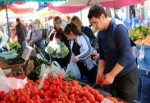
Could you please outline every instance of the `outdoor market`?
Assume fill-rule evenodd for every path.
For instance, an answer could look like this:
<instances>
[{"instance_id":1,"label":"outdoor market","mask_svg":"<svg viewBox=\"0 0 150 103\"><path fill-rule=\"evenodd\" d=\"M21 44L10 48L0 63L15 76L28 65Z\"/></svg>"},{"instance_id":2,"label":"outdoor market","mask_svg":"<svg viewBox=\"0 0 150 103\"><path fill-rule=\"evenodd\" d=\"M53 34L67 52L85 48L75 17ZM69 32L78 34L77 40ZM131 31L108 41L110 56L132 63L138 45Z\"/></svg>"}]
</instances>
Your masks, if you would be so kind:
<instances>
[{"instance_id":1,"label":"outdoor market","mask_svg":"<svg viewBox=\"0 0 150 103\"><path fill-rule=\"evenodd\" d=\"M150 103L150 0L0 0L0 103Z\"/></svg>"}]
</instances>

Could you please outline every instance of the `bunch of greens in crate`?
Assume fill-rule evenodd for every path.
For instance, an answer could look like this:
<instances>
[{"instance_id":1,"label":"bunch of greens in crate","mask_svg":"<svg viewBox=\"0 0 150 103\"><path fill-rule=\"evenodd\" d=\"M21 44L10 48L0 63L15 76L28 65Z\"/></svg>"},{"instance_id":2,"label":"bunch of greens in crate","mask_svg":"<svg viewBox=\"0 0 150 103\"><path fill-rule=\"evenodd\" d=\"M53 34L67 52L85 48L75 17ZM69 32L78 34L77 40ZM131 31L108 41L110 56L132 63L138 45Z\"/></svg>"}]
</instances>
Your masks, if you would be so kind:
<instances>
[{"instance_id":1,"label":"bunch of greens in crate","mask_svg":"<svg viewBox=\"0 0 150 103\"><path fill-rule=\"evenodd\" d=\"M35 68L34 69L28 76L29 79L36 81L38 79L39 79L40 74L41 70L41 66L42 64L46 64L46 65L50 66L50 63L46 60L40 59L36 57L32 58L34 60L34 64Z\"/></svg>"},{"instance_id":2,"label":"bunch of greens in crate","mask_svg":"<svg viewBox=\"0 0 150 103\"><path fill-rule=\"evenodd\" d=\"M11 65L17 64L21 64L25 62L24 61L22 57L21 56L23 52L23 48L19 45L21 44L15 43L13 43L9 42L8 44L9 48L8 46L9 50L15 50L17 54L18 54L16 58L12 59L5 59L5 63Z\"/></svg>"},{"instance_id":3,"label":"bunch of greens in crate","mask_svg":"<svg viewBox=\"0 0 150 103\"><path fill-rule=\"evenodd\" d=\"M139 39L139 38L143 39L147 36L150 35L150 29L148 27L142 26L140 24L140 26L134 29L132 29L129 31L129 35L132 40L135 41Z\"/></svg>"}]
</instances>

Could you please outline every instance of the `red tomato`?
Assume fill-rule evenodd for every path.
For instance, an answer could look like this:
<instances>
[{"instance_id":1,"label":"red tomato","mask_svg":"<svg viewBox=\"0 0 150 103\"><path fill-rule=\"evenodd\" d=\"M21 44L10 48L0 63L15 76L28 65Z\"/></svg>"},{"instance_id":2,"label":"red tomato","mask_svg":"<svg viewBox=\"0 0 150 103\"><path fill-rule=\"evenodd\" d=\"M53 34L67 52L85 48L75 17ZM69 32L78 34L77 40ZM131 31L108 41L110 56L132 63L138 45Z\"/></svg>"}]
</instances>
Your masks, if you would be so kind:
<instances>
[{"instance_id":1,"label":"red tomato","mask_svg":"<svg viewBox=\"0 0 150 103\"><path fill-rule=\"evenodd\" d=\"M6 95L4 98L5 101L8 102L10 101L10 99L9 95Z\"/></svg>"},{"instance_id":2,"label":"red tomato","mask_svg":"<svg viewBox=\"0 0 150 103\"><path fill-rule=\"evenodd\" d=\"M60 85L58 84L60 83L59 78L54 78L52 82L56 85Z\"/></svg>"},{"instance_id":3,"label":"red tomato","mask_svg":"<svg viewBox=\"0 0 150 103\"><path fill-rule=\"evenodd\" d=\"M79 85L77 81L75 80L72 81L72 86L78 86Z\"/></svg>"},{"instance_id":4,"label":"red tomato","mask_svg":"<svg viewBox=\"0 0 150 103\"><path fill-rule=\"evenodd\" d=\"M16 102L17 101L17 97L15 96L10 96L10 102Z\"/></svg>"},{"instance_id":5,"label":"red tomato","mask_svg":"<svg viewBox=\"0 0 150 103\"><path fill-rule=\"evenodd\" d=\"M6 73L6 77L13 77L13 74L12 73L8 73L7 75Z\"/></svg>"},{"instance_id":6,"label":"red tomato","mask_svg":"<svg viewBox=\"0 0 150 103\"><path fill-rule=\"evenodd\" d=\"M34 101L30 99L25 102L27 103L34 103Z\"/></svg>"},{"instance_id":7,"label":"red tomato","mask_svg":"<svg viewBox=\"0 0 150 103\"><path fill-rule=\"evenodd\" d=\"M48 97L45 97L43 101L43 103L51 103L52 98Z\"/></svg>"},{"instance_id":8,"label":"red tomato","mask_svg":"<svg viewBox=\"0 0 150 103\"><path fill-rule=\"evenodd\" d=\"M58 103L58 99L53 98L51 101L51 103Z\"/></svg>"},{"instance_id":9,"label":"red tomato","mask_svg":"<svg viewBox=\"0 0 150 103\"><path fill-rule=\"evenodd\" d=\"M7 103L4 101L0 101L0 103Z\"/></svg>"},{"instance_id":10,"label":"red tomato","mask_svg":"<svg viewBox=\"0 0 150 103\"><path fill-rule=\"evenodd\" d=\"M40 99L41 99L39 95L33 95L32 98L32 100L36 100L40 101Z\"/></svg>"},{"instance_id":11,"label":"red tomato","mask_svg":"<svg viewBox=\"0 0 150 103\"><path fill-rule=\"evenodd\" d=\"M50 84L48 80L46 80L48 79L44 80L43 89L45 91L49 90L49 84Z\"/></svg>"},{"instance_id":12,"label":"red tomato","mask_svg":"<svg viewBox=\"0 0 150 103\"><path fill-rule=\"evenodd\" d=\"M17 93L17 97L19 97L23 95L24 94L23 89L18 89Z\"/></svg>"},{"instance_id":13,"label":"red tomato","mask_svg":"<svg viewBox=\"0 0 150 103\"><path fill-rule=\"evenodd\" d=\"M96 83L98 84L102 84L103 83L105 78L100 76L98 76Z\"/></svg>"},{"instance_id":14,"label":"red tomato","mask_svg":"<svg viewBox=\"0 0 150 103\"><path fill-rule=\"evenodd\" d=\"M103 95L100 94L96 96L96 100L99 102L102 102L103 98L104 98Z\"/></svg>"},{"instance_id":15,"label":"red tomato","mask_svg":"<svg viewBox=\"0 0 150 103\"><path fill-rule=\"evenodd\" d=\"M0 99L2 99L6 96L6 92L4 91L0 91Z\"/></svg>"},{"instance_id":16,"label":"red tomato","mask_svg":"<svg viewBox=\"0 0 150 103\"><path fill-rule=\"evenodd\" d=\"M81 98L77 98L76 101L77 103L81 103L82 101L82 99Z\"/></svg>"},{"instance_id":17,"label":"red tomato","mask_svg":"<svg viewBox=\"0 0 150 103\"><path fill-rule=\"evenodd\" d=\"M37 95L38 93L38 88L34 86L35 87L32 87L30 91L32 95Z\"/></svg>"},{"instance_id":18,"label":"red tomato","mask_svg":"<svg viewBox=\"0 0 150 103\"><path fill-rule=\"evenodd\" d=\"M41 81L39 78L38 81L37 79L35 83L39 85Z\"/></svg>"},{"instance_id":19,"label":"red tomato","mask_svg":"<svg viewBox=\"0 0 150 103\"><path fill-rule=\"evenodd\" d=\"M69 100L74 101L75 101L75 97L74 94L70 94L69 96Z\"/></svg>"},{"instance_id":20,"label":"red tomato","mask_svg":"<svg viewBox=\"0 0 150 103\"><path fill-rule=\"evenodd\" d=\"M55 84L51 84L50 86L50 90L53 91L55 91L56 87L56 85Z\"/></svg>"},{"instance_id":21,"label":"red tomato","mask_svg":"<svg viewBox=\"0 0 150 103\"><path fill-rule=\"evenodd\" d=\"M45 94L43 90L39 90L38 93L38 95L42 98L44 98L44 94Z\"/></svg>"},{"instance_id":22,"label":"red tomato","mask_svg":"<svg viewBox=\"0 0 150 103\"><path fill-rule=\"evenodd\" d=\"M60 97L60 93L54 93L53 96L55 98L59 98Z\"/></svg>"}]
</instances>

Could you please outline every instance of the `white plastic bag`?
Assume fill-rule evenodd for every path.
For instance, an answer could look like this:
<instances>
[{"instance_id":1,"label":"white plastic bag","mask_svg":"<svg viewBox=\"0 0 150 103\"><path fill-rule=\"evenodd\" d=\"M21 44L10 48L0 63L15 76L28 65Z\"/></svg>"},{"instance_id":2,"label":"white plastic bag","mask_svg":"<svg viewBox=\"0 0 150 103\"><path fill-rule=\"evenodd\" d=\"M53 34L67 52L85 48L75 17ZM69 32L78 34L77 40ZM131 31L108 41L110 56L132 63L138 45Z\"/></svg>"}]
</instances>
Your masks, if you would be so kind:
<instances>
[{"instance_id":1,"label":"white plastic bag","mask_svg":"<svg viewBox=\"0 0 150 103\"><path fill-rule=\"evenodd\" d=\"M67 75L66 74L64 70L64 69L61 68L59 64L55 61L53 61L51 65L52 66L47 66L44 64L42 64L41 69L40 77L41 81L38 87L38 89L41 89L43 86L44 80L50 72L50 75L54 77L54 78L61 75L63 78Z\"/></svg>"},{"instance_id":2,"label":"white plastic bag","mask_svg":"<svg viewBox=\"0 0 150 103\"><path fill-rule=\"evenodd\" d=\"M18 79L14 77L10 77L8 78L4 75L0 75L0 91L5 91L7 93L11 90L15 89L24 88L24 87L27 82L27 78L23 79Z\"/></svg>"},{"instance_id":3,"label":"white plastic bag","mask_svg":"<svg viewBox=\"0 0 150 103\"><path fill-rule=\"evenodd\" d=\"M41 65L41 69L40 78L42 78L45 73L46 75L50 73L53 77L56 77L60 75L64 78L66 75L65 70L64 72L64 68L63 70L60 65L55 61L53 61L51 65L52 66L48 66L44 64Z\"/></svg>"},{"instance_id":4,"label":"white plastic bag","mask_svg":"<svg viewBox=\"0 0 150 103\"><path fill-rule=\"evenodd\" d=\"M45 49L46 52L50 55L55 58L63 58L67 56L69 52L69 50L64 43L63 43L59 40L54 38L53 40L49 42L49 43Z\"/></svg>"},{"instance_id":5,"label":"white plastic bag","mask_svg":"<svg viewBox=\"0 0 150 103\"><path fill-rule=\"evenodd\" d=\"M72 77L79 78L81 77L81 75L78 67L76 63L70 62L67 67L66 73L69 73Z\"/></svg>"},{"instance_id":6,"label":"white plastic bag","mask_svg":"<svg viewBox=\"0 0 150 103\"><path fill-rule=\"evenodd\" d=\"M46 76L49 72L50 74L50 66L48 66L44 64L41 65L41 66L40 79L42 79L45 73Z\"/></svg>"},{"instance_id":7,"label":"white plastic bag","mask_svg":"<svg viewBox=\"0 0 150 103\"><path fill-rule=\"evenodd\" d=\"M54 77L56 77L60 75L64 78L66 75L65 70L64 72L64 68L63 70L60 65L57 63L59 62L53 61L51 65L51 69L50 69L52 74L53 74Z\"/></svg>"},{"instance_id":8,"label":"white plastic bag","mask_svg":"<svg viewBox=\"0 0 150 103\"><path fill-rule=\"evenodd\" d=\"M145 55L145 51L144 44L141 44L141 48L139 52L139 60L143 60Z\"/></svg>"}]
</instances>

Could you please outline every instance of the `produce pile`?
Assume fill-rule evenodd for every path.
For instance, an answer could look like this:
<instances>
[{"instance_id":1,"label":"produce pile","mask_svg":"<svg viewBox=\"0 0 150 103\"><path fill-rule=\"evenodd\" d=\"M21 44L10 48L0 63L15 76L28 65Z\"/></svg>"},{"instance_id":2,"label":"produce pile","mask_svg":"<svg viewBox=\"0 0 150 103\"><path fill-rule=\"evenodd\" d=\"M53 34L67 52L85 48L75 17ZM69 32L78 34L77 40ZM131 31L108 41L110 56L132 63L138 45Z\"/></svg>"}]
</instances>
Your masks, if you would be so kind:
<instances>
[{"instance_id":1,"label":"produce pile","mask_svg":"<svg viewBox=\"0 0 150 103\"><path fill-rule=\"evenodd\" d=\"M134 29L132 29L129 31L129 35L132 40L138 45L141 45L143 40L144 45L150 46L150 28L144 26L140 26Z\"/></svg>"},{"instance_id":2,"label":"produce pile","mask_svg":"<svg viewBox=\"0 0 150 103\"><path fill-rule=\"evenodd\" d=\"M101 103L104 99L108 98L106 99L113 102L111 103L126 103L113 97L105 97L98 91L94 89L87 85L83 87L80 85L79 85L77 81L72 81L68 82L63 80L61 76L54 78L50 75L48 75L44 80L44 82L42 88L39 89L38 87L40 83L40 79L35 82L31 81L33 80L28 80L28 81L23 89L19 89L17 90L15 89L7 93L3 91L0 91L0 103ZM21 76L20 76L16 78L25 78ZM110 103L112 102L108 102Z\"/></svg>"},{"instance_id":3,"label":"produce pile","mask_svg":"<svg viewBox=\"0 0 150 103\"><path fill-rule=\"evenodd\" d=\"M50 41L45 50L48 54L52 56L52 57L63 58L67 56L69 52L69 49L64 45L66 44L64 44L60 41L59 41L56 39L52 40L54 41Z\"/></svg>"},{"instance_id":4,"label":"produce pile","mask_svg":"<svg viewBox=\"0 0 150 103\"><path fill-rule=\"evenodd\" d=\"M20 64L24 63L24 61L21 56L23 52L23 50L20 45L21 44L16 43L12 43L10 42L9 41L7 51L4 53L2 51L2 55L3 53L4 55L0 57L3 57L6 64L11 65ZM4 54L7 53L9 55L6 55ZM16 56L15 58L10 58L12 57L13 57ZM5 57L9 57L9 58L5 58Z\"/></svg>"}]
</instances>

